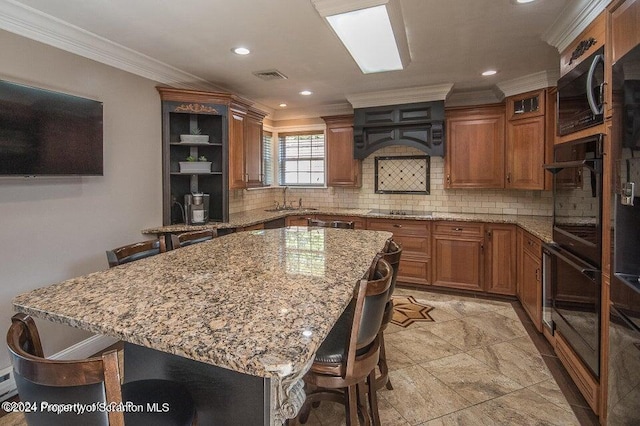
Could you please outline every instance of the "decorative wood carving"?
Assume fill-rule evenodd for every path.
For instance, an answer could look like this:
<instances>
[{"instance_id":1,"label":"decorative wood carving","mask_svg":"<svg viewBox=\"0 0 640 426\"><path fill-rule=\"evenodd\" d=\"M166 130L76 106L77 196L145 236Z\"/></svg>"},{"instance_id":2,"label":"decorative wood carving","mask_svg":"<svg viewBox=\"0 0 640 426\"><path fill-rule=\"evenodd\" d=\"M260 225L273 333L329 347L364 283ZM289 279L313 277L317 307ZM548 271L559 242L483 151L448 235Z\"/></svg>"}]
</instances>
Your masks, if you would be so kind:
<instances>
[{"instance_id":1,"label":"decorative wood carving","mask_svg":"<svg viewBox=\"0 0 640 426\"><path fill-rule=\"evenodd\" d=\"M180 112L203 113L209 113L218 114L218 112L215 108L208 106L200 104L183 104L175 108L174 112Z\"/></svg>"},{"instance_id":2,"label":"decorative wood carving","mask_svg":"<svg viewBox=\"0 0 640 426\"><path fill-rule=\"evenodd\" d=\"M581 41L573 52L570 59L569 64L570 65L577 59L583 55L590 47L597 43L597 40L593 37Z\"/></svg>"}]
</instances>

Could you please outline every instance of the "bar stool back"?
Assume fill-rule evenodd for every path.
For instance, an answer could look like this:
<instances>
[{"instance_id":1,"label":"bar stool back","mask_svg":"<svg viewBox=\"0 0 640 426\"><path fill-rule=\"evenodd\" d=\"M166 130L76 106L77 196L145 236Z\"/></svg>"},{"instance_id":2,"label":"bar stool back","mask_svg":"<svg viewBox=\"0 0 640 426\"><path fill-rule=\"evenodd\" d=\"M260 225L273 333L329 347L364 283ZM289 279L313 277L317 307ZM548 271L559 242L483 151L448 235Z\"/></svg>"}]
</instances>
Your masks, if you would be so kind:
<instances>
[{"instance_id":1,"label":"bar stool back","mask_svg":"<svg viewBox=\"0 0 640 426\"><path fill-rule=\"evenodd\" d=\"M163 237L158 239L145 241L131 244L116 248L112 250L107 250L106 253L110 268L116 266L162 253L166 251L166 247Z\"/></svg>"}]
</instances>

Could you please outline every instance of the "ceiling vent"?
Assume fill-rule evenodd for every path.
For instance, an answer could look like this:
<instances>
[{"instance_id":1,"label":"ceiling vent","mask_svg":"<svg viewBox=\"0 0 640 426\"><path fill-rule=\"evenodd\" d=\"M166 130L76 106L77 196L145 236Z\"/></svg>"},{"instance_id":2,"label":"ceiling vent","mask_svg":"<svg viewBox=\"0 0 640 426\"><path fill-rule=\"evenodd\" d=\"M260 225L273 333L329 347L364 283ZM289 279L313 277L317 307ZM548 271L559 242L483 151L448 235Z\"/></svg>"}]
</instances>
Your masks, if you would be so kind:
<instances>
[{"instance_id":1,"label":"ceiling vent","mask_svg":"<svg viewBox=\"0 0 640 426\"><path fill-rule=\"evenodd\" d=\"M279 71L275 69L270 69L272 70L257 71L252 73L252 74L261 79L266 81L277 80L284 80L289 78Z\"/></svg>"}]
</instances>

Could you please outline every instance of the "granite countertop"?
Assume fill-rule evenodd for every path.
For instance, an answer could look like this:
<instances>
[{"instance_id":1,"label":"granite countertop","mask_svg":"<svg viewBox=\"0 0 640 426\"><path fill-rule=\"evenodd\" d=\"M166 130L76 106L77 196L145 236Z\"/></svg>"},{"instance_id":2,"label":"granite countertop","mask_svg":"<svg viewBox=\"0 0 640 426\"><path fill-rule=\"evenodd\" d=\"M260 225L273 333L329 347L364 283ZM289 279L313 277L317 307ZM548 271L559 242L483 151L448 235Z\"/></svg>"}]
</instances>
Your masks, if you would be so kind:
<instances>
[{"instance_id":1,"label":"granite countertop","mask_svg":"<svg viewBox=\"0 0 640 426\"><path fill-rule=\"evenodd\" d=\"M376 253L381 251L391 232L298 227L289 227L232 234L42 288L19 295L12 300L15 310L54 322L117 338L125 341L255 376L277 378L299 373L310 365L314 354L350 300L355 283L363 277Z\"/></svg>"},{"instance_id":2,"label":"granite countertop","mask_svg":"<svg viewBox=\"0 0 640 426\"><path fill-rule=\"evenodd\" d=\"M533 235L539 238L544 242L552 242L552 217L521 215L486 214L466 213L451 213L435 212L430 214L426 213L418 213L402 215L385 214L369 209L321 208L317 209L287 210L276 212L268 212L263 209L259 209L238 213L230 214L230 221L224 223L214 222L204 225L188 225L180 224L144 229L142 234L158 234L206 229L224 229L245 227L289 216L320 214L327 215L337 215L394 219L417 220L442 220L516 224Z\"/></svg>"}]
</instances>

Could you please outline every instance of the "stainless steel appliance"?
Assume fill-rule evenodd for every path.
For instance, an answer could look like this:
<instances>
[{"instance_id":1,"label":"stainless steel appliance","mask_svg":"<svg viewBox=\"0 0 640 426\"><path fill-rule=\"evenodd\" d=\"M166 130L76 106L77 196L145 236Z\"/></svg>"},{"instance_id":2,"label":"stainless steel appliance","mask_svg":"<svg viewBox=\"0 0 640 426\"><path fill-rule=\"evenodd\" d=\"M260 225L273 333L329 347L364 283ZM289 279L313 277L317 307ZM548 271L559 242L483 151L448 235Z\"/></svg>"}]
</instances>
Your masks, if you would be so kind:
<instances>
[{"instance_id":1,"label":"stainless steel appliance","mask_svg":"<svg viewBox=\"0 0 640 426\"><path fill-rule=\"evenodd\" d=\"M610 306L608 378L608 423L612 425L623 425L640 424L640 411L637 406L640 399L640 203L637 185L640 181L640 45L632 49L614 64L612 85L614 116L612 134L613 175L612 184L613 249L611 262L612 272L610 291Z\"/></svg>"},{"instance_id":2,"label":"stainless steel appliance","mask_svg":"<svg viewBox=\"0 0 640 426\"><path fill-rule=\"evenodd\" d=\"M204 224L208 222L209 218L209 202L210 198L209 194L197 193L185 194L185 218L186 224L191 225Z\"/></svg>"},{"instance_id":3,"label":"stainless steel appliance","mask_svg":"<svg viewBox=\"0 0 640 426\"><path fill-rule=\"evenodd\" d=\"M558 134L565 135L599 124L603 123L604 81L604 48L600 48L583 61L568 73L559 79L557 96Z\"/></svg>"},{"instance_id":4,"label":"stainless steel appliance","mask_svg":"<svg viewBox=\"0 0 640 426\"><path fill-rule=\"evenodd\" d=\"M600 341L601 260L602 174L602 147L603 135L596 135L555 146L554 163L544 166L554 174L554 208L553 243L545 246L545 277L548 282L550 295L545 295L545 299L550 299L551 317L548 327L558 330L593 374L599 377Z\"/></svg>"}]
</instances>

